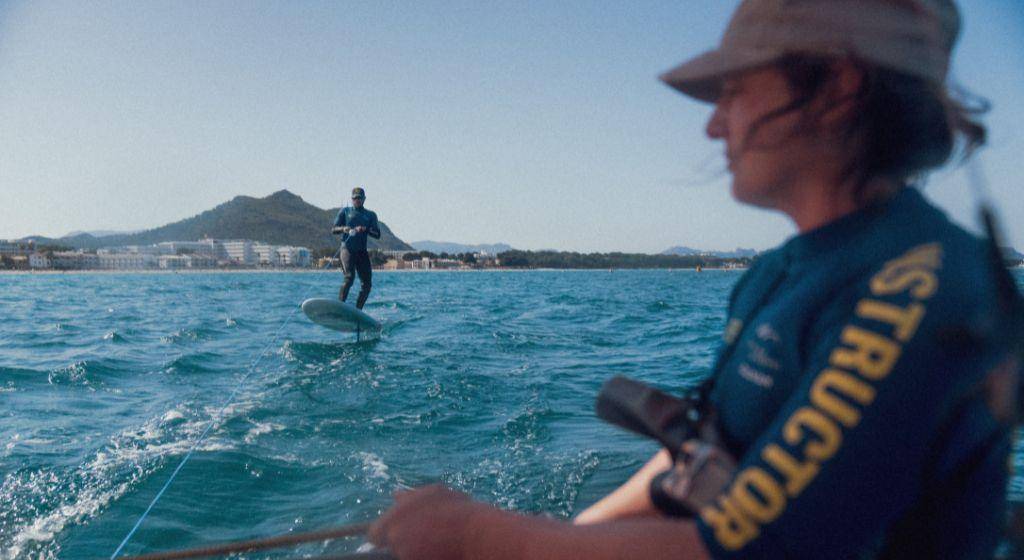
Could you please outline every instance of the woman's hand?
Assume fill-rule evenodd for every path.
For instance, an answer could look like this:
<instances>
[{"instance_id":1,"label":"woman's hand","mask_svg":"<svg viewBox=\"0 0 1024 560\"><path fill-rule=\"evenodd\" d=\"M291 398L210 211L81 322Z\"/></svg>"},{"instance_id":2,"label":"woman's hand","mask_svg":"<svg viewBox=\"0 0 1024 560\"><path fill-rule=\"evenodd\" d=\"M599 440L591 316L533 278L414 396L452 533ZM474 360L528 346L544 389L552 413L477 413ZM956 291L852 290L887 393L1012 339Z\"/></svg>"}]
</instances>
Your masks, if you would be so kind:
<instances>
[{"instance_id":1,"label":"woman's hand","mask_svg":"<svg viewBox=\"0 0 1024 560\"><path fill-rule=\"evenodd\" d=\"M465 555L471 523L481 517L498 511L493 507L474 501L467 495L440 485L433 485L418 489L396 493L394 506L371 526L368 536L370 541L378 546L385 547L400 560L430 559L443 560L461 560Z\"/></svg>"}]
</instances>

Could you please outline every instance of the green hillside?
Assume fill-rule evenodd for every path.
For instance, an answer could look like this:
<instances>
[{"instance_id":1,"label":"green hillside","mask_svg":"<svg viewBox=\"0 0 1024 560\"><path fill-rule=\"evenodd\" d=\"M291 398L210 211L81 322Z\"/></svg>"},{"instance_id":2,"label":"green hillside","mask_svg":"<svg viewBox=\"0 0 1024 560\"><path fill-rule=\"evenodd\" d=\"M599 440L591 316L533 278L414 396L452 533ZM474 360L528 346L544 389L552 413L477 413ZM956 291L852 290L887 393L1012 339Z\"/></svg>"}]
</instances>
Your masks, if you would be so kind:
<instances>
[{"instance_id":1,"label":"green hillside","mask_svg":"<svg viewBox=\"0 0 1024 560\"><path fill-rule=\"evenodd\" d=\"M263 198L240 196L191 218L153 229L131 234L114 235L98 238L85 234L57 239L37 238L37 242L91 249L102 247L133 245L147 245L168 241L193 241L205 238L226 239L246 239L280 245L304 246L314 250L338 247L339 237L330 234L330 228L339 209L322 209L308 203L298 196L285 189ZM381 240L369 239L369 249L394 250L414 250L397 236L381 221Z\"/></svg>"}]
</instances>

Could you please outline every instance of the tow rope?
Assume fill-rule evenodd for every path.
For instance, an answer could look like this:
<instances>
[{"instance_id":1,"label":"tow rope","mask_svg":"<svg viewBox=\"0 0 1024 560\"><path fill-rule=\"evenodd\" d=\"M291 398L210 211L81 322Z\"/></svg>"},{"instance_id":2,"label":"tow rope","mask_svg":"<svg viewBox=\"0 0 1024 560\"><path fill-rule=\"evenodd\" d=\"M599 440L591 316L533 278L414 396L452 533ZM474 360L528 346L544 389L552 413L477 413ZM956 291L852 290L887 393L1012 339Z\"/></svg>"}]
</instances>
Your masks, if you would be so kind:
<instances>
[{"instance_id":1,"label":"tow rope","mask_svg":"<svg viewBox=\"0 0 1024 560\"><path fill-rule=\"evenodd\" d=\"M198 447L206 438L213 426L217 424L226 409L232 404L246 382L251 376L270 348L276 343L284 329L291 321L299 308L295 307L262 350L250 364L246 372L229 395L220 408L211 418L202 432L190 447L186 454L163 486L155 496L117 548L110 557L110 560L115 560L137 531ZM340 246L339 249L328 263L324 270L330 269L332 261L340 256L341 250ZM310 284L299 301L305 300L315 284Z\"/></svg>"},{"instance_id":2,"label":"tow rope","mask_svg":"<svg viewBox=\"0 0 1024 560\"><path fill-rule=\"evenodd\" d=\"M178 560L219 556L224 556L235 553L272 549L312 542L318 542L363 535L368 531L371 523L362 523L322 530L244 541L221 543L188 549L121 558L125 560ZM320 557L313 560L395 560L388 552L381 550L370 551Z\"/></svg>"}]
</instances>

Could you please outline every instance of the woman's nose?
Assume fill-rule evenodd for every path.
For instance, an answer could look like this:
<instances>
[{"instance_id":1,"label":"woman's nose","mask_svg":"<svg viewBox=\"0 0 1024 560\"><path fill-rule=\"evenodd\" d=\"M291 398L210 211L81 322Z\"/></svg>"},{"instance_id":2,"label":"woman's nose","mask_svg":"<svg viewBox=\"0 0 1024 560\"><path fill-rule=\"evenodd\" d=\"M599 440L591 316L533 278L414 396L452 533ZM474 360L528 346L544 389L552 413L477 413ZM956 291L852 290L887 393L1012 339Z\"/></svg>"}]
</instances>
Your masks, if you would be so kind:
<instances>
[{"instance_id":1,"label":"woman's nose","mask_svg":"<svg viewBox=\"0 0 1024 560\"><path fill-rule=\"evenodd\" d=\"M705 131L708 137L712 139L722 139L726 137L727 129L726 120L721 105L716 105L712 114L707 123Z\"/></svg>"}]
</instances>

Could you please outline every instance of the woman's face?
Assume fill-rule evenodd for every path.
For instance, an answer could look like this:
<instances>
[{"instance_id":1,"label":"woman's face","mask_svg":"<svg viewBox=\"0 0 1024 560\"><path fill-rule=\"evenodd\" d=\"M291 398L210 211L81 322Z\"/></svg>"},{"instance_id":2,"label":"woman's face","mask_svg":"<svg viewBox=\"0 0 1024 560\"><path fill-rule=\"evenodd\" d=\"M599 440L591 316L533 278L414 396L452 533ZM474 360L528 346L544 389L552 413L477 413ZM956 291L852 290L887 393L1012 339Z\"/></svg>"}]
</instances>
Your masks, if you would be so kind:
<instances>
[{"instance_id":1,"label":"woman's face","mask_svg":"<svg viewBox=\"0 0 1024 560\"><path fill-rule=\"evenodd\" d=\"M773 66L742 73L725 80L715 110L706 127L709 138L724 141L728 166L733 178L732 195L738 201L757 206L785 210L792 196L798 196L795 187L799 178L813 163L815 151L812 139L805 134L794 134L801 115L799 110L763 120L766 115L785 107L792 101L793 95L782 73Z\"/></svg>"}]
</instances>

